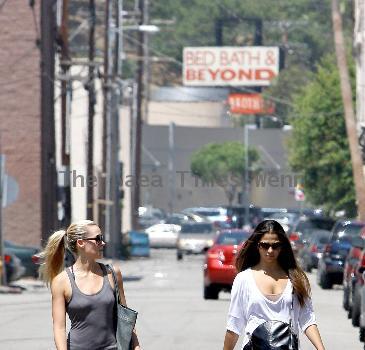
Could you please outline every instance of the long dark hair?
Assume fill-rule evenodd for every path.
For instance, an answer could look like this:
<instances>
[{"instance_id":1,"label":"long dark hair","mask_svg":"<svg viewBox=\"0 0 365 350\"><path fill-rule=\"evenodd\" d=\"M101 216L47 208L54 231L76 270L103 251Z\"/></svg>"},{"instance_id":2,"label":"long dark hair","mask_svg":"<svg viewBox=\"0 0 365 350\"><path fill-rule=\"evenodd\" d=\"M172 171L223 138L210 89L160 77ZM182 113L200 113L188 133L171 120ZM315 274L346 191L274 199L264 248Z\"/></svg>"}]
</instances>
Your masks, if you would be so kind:
<instances>
[{"instance_id":1,"label":"long dark hair","mask_svg":"<svg viewBox=\"0 0 365 350\"><path fill-rule=\"evenodd\" d=\"M260 255L258 249L258 244L264 234L270 233L273 234L277 234L278 238L282 245L278 258L278 262L280 266L288 275L293 286L295 294L297 295L300 304L303 308L306 299L310 298L311 290L309 281L305 273L299 266L296 260L289 240L282 226L276 220L265 220L258 224L253 233L245 243L236 257L236 267L239 272L243 271L258 264L260 260Z\"/></svg>"}]
</instances>

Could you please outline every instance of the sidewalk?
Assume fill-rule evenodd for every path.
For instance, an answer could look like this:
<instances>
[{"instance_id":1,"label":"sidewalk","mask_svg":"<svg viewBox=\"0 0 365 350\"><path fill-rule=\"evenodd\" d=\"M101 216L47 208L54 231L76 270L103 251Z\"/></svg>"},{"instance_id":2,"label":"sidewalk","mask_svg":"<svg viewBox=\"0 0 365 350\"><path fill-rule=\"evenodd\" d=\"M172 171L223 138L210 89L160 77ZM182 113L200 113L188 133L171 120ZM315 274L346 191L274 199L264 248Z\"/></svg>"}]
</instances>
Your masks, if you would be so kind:
<instances>
[{"instance_id":1,"label":"sidewalk","mask_svg":"<svg viewBox=\"0 0 365 350\"><path fill-rule=\"evenodd\" d=\"M7 286L0 286L0 294L19 294L25 291L38 291L47 288L46 284L42 281L41 281L34 278L28 277L26 278L22 278L16 281L12 282ZM123 275L123 279L125 282L132 281L140 280L143 272L138 264L135 262L139 260L144 260L148 261L148 259L141 259L119 260L108 259L103 259L98 260L104 264L111 264L120 267L122 271Z\"/></svg>"},{"instance_id":2,"label":"sidewalk","mask_svg":"<svg viewBox=\"0 0 365 350\"><path fill-rule=\"evenodd\" d=\"M36 291L41 289L45 289L47 288L44 282L36 279L34 278L23 278L16 281L11 282L10 285L6 286L0 286L0 294L19 294L23 292L24 291Z\"/></svg>"}]
</instances>

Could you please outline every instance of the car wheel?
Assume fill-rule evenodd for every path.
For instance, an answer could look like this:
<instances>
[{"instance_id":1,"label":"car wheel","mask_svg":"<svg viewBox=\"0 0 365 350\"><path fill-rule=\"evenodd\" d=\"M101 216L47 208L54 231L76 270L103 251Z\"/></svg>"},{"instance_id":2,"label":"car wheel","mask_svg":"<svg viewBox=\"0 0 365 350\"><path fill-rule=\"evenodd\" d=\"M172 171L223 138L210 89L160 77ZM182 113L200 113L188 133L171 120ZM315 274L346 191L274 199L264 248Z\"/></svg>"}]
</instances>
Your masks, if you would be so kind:
<instances>
[{"instance_id":1,"label":"car wheel","mask_svg":"<svg viewBox=\"0 0 365 350\"><path fill-rule=\"evenodd\" d=\"M183 255L182 252L178 251L177 254L177 260L179 261L183 259Z\"/></svg>"},{"instance_id":2,"label":"car wheel","mask_svg":"<svg viewBox=\"0 0 365 350\"><path fill-rule=\"evenodd\" d=\"M347 312L349 309L349 292L347 287L344 287L343 292L343 307Z\"/></svg>"},{"instance_id":3,"label":"car wheel","mask_svg":"<svg viewBox=\"0 0 365 350\"><path fill-rule=\"evenodd\" d=\"M322 288L323 289L332 289L333 285L331 280L329 276L325 274L322 274L320 278L320 285Z\"/></svg>"},{"instance_id":4,"label":"car wheel","mask_svg":"<svg viewBox=\"0 0 365 350\"><path fill-rule=\"evenodd\" d=\"M348 309L347 312L348 310L347 315L348 319L352 319L352 308L350 305Z\"/></svg>"},{"instance_id":5,"label":"car wheel","mask_svg":"<svg viewBox=\"0 0 365 350\"><path fill-rule=\"evenodd\" d=\"M365 328L361 328L360 326L359 334L359 338L360 342L365 342Z\"/></svg>"},{"instance_id":6,"label":"car wheel","mask_svg":"<svg viewBox=\"0 0 365 350\"><path fill-rule=\"evenodd\" d=\"M219 289L214 286L210 285L211 286L204 286L204 299L209 300L217 300L219 295Z\"/></svg>"}]
</instances>

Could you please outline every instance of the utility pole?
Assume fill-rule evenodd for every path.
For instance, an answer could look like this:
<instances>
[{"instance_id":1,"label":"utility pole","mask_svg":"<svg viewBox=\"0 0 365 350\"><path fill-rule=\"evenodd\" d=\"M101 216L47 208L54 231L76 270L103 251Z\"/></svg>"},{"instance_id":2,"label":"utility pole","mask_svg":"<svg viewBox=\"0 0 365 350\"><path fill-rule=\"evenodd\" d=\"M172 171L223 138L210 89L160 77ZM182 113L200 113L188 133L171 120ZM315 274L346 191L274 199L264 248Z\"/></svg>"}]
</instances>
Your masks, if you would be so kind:
<instances>
[{"instance_id":1,"label":"utility pole","mask_svg":"<svg viewBox=\"0 0 365 350\"><path fill-rule=\"evenodd\" d=\"M103 176L104 182L103 186L104 192L102 196L104 203L104 210L101 211L101 217L103 220L106 242L110 243L111 238L110 231L110 210L111 200L110 196L111 192L110 185L110 164L111 166L110 158L111 142L110 138L111 128L111 92L112 60L111 29L112 1L105 1L105 37L104 60L104 73L103 88L104 92L103 111ZM106 250L107 256L111 256L112 247L108 243Z\"/></svg>"},{"instance_id":2,"label":"utility pole","mask_svg":"<svg viewBox=\"0 0 365 350\"><path fill-rule=\"evenodd\" d=\"M122 16L123 4L122 0L117 0L115 7L115 24L114 51L112 87L112 97L111 130L110 140L111 140L110 176L111 188L111 193L110 197L112 202L110 217L110 222L112 249L112 256L120 258L122 242L121 229L121 200L120 196L121 190L121 165L119 159L120 140L119 139L120 134L119 129L119 113L122 87L120 78L122 65L121 57L122 47Z\"/></svg>"},{"instance_id":3,"label":"utility pole","mask_svg":"<svg viewBox=\"0 0 365 350\"><path fill-rule=\"evenodd\" d=\"M332 16L336 54L338 67L340 76L341 90L344 107L346 127L351 156L355 188L357 206L359 219L364 222L365 218L365 185L364 176L362 168L363 166L359 148L358 141L355 118L352 102L353 101L348 69L344 39L342 25L342 20L339 8L338 0L332 0Z\"/></svg>"},{"instance_id":4,"label":"utility pole","mask_svg":"<svg viewBox=\"0 0 365 350\"><path fill-rule=\"evenodd\" d=\"M87 170L87 178L89 179L93 178L94 174L93 167L94 169L94 121L96 97L95 94L95 68L94 64L95 52L95 27L96 23L95 4L95 0L89 0L89 12L90 18L89 23L89 78L87 86L88 90L88 139ZM97 220L97 218L93 218L94 198L94 188L88 181L87 190L87 218Z\"/></svg>"},{"instance_id":5,"label":"utility pole","mask_svg":"<svg viewBox=\"0 0 365 350\"><path fill-rule=\"evenodd\" d=\"M122 24L122 0L116 0L113 7L113 1L106 1L106 19L104 65L104 115L103 128L104 132L103 139L103 167L105 196L102 201L105 207L104 216L104 228L107 244L107 256L115 258L120 256L121 248L121 214L120 195L121 173L119 158L119 106L121 85L119 79L121 75L121 54L122 44L121 35L119 31Z\"/></svg>"},{"instance_id":6,"label":"utility pole","mask_svg":"<svg viewBox=\"0 0 365 350\"><path fill-rule=\"evenodd\" d=\"M363 163L365 159L365 66L364 68L365 62L365 4L364 0L355 0L355 14L354 43L354 48L356 64L356 104L357 128L360 135L360 143L362 150Z\"/></svg>"},{"instance_id":7,"label":"utility pole","mask_svg":"<svg viewBox=\"0 0 365 350\"><path fill-rule=\"evenodd\" d=\"M41 1L41 167L42 203L41 207L42 211L42 238L44 245L50 234L57 226L57 181L55 151L55 129L54 106L55 50L56 18L55 18L56 0Z\"/></svg>"},{"instance_id":8,"label":"utility pole","mask_svg":"<svg viewBox=\"0 0 365 350\"><path fill-rule=\"evenodd\" d=\"M134 186L133 197L134 195L133 206L133 218L132 225L133 229L138 229L138 209L140 206L140 187L139 185L141 176L142 150L142 126L143 122L142 111L143 102L144 66L144 57L145 33L142 31L138 31L138 43L137 54L138 58L137 79L137 112L136 121L135 158L134 163L135 169L134 173L135 177L133 182ZM138 0L140 15L139 25L145 24L146 11L145 4L145 0Z\"/></svg>"},{"instance_id":9,"label":"utility pole","mask_svg":"<svg viewBox=\"0 0 365 350\"><path fill-rule=\"evenodd\" d=\"M61 150L62 154L61 158L62 164L66 168L65 175L65 181L63 189L64 193L64 212L65 216L62 224L67 227L70 223L71 215L71 193L69 176L70 172L70 164L69 141L70 134L69 123L70 87L70 82L65 79L62 79L61 84L61 128L62 132L61 139ZM63 0L62 5L62 15L60 35L61 37L61 70L63 75L66 76L70 69L69 64L63 62L70 61L68 39L69 41L69 33L68 29L69 23L69 0ZM66 182L66 177L69 180Z\"/></svg>"}]
</instances>

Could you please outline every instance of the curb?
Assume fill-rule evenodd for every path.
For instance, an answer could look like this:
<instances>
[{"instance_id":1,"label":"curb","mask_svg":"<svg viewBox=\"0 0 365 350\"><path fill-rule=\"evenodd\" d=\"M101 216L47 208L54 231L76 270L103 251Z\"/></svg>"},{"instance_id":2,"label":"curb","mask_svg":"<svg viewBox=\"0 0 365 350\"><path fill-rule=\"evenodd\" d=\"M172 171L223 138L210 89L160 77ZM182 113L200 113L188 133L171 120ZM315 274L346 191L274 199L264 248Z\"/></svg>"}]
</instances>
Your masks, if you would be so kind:
<instances>
[{"instance_id":1,"label":"curb","mask_svg":"<svg viewBox=\"0 0 365 350\"><path fill-rule=\"evenodd\" d=\"M4 286L0 286L0 294L21 294L23 291L23 289L18 287Z\"/></svg>"}]
</instances>

